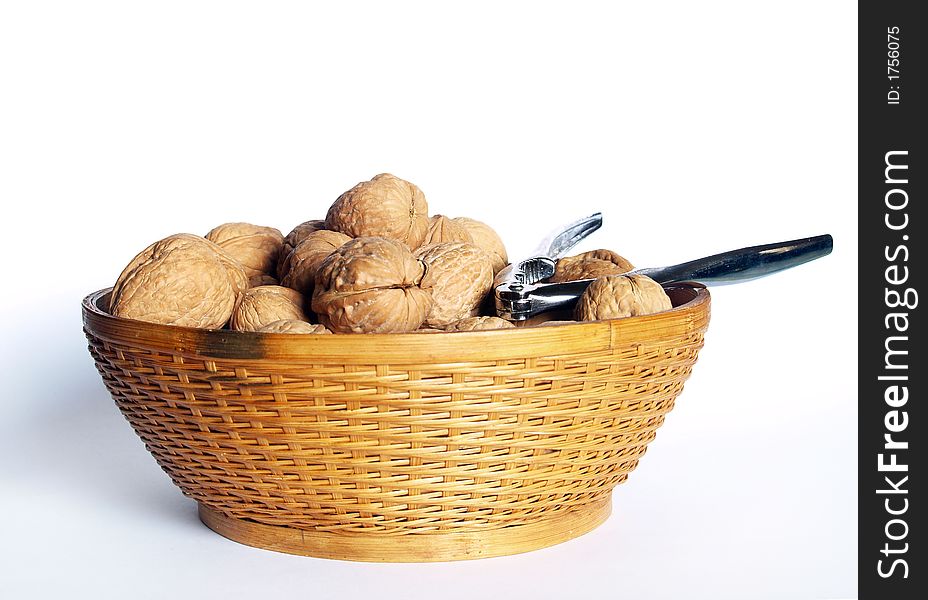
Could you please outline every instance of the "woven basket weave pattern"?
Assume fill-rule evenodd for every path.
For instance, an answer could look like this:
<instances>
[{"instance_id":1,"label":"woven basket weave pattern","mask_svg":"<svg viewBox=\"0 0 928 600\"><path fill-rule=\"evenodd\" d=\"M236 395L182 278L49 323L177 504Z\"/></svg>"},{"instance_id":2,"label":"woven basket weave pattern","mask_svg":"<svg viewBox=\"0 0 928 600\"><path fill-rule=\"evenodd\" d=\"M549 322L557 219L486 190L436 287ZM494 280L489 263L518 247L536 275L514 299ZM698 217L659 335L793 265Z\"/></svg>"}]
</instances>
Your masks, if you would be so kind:
<instances>
[{"instance_id":1,"label":"woven basket weave pattern","mask_svg":"<svg viewBox=\"0 0 928 600\"><path fill-rule=\"evenodd\" d=\"M688 377L702 345L708 317L706 313L652 339L613 344L587 353L569 347L560 355L460 361L414 361L416 357L386 363L318 358L261 359L203 357L187 349L173 350L104 339L86 327L91 354L115 402L161 466L186 495L213 510L236 519L312 531L397 535L484 531L534 522L577 508L608 501L610 491L634 469ZM446 334L416 338L451 338L468 334Z\"/></svg>"}]
</instances>

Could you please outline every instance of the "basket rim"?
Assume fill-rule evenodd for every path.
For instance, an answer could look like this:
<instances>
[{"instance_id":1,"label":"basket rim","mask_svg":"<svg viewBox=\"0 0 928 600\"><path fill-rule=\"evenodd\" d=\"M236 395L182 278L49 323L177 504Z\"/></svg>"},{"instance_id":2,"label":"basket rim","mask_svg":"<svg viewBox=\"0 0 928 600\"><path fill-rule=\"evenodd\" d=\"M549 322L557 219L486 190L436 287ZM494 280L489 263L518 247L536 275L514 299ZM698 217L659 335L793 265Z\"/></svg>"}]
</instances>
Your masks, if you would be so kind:
<instances>
[{"instance_id":1,"label":"basket rim","mask_svg":"<svg viewBox=\"0 0 928 600\"><path fill-rule=\"evenodd\" d=\"M644 316L541 327L455 332L445 334L383 333L340 335L304 335L193 328L140 321L111 315L102 307L113 287L104 288L88 294L82 301L84 331L102 340L156 352L167 352L201 358L267 360L334 360L347 363L379 363L429 364L475 360L508 360L611 351L619 344L637 344L662 337L683 335L707 329L710 310L710 293L704 286L696 283L667 285L668 293L684 301L669 310Z\"/></svg>"}]
</instances>

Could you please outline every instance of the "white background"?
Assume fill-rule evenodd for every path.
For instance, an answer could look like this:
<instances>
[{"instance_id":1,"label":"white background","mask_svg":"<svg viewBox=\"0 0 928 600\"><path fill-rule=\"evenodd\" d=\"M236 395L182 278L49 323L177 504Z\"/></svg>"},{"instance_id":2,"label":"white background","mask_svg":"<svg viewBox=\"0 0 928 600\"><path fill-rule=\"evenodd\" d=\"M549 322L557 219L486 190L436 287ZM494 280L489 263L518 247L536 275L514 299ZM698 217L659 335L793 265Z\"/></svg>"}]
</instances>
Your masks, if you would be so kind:
<instances>
[{"instance_id":1,"label":"white background","mask_svg":"<svg viewBox=\"0 0 928 600\"><path fill-rule=\"evenodd\" d=\"M0 243L7 270L0 308L3 378L0 580L4 597L149 598L581 598L845 598L857 595L857 445L857 15L848 2L591 2L347 3L332 9L300 2L35 2L0 4L0 193L6 219ZM614 494L614 514L601 528L569 543L519 556L448 564L373 565L288 556L237 545L199 525L193 502L181 496L145 451L110 399L93 367L81 329L79 303L84 294L112 284L122 267L149 242L179 231L203 233L223 221L249 221L288 230L301 221L321 217L339 192L384 170L413 181L425 191L432 213L473 216L495 226L516 255L559 223L602 210L606 225L580 249L612 248L641 266L659 266L744 246L831 232L836 240L832 256L764 280L714 289L712 323L692 377L639 467Z\"/></svg>"}]
</instances>

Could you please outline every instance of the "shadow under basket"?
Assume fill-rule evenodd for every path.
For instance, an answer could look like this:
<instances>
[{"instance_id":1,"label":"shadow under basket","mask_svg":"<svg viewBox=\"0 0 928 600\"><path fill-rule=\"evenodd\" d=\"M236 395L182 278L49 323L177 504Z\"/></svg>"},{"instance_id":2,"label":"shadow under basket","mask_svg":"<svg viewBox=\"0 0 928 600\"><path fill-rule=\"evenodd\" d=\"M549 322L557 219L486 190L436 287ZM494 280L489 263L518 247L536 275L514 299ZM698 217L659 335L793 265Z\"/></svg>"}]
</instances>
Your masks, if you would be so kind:
<instances>
[{"instance_id":1,"label":"shadow under basket","mask_svg":"<svg viewBox=\"0 0 928 600\"><path fill-rule=\"evenodd\" d=\"M198 501L201 520L219 534L244 544L288 553L345 560L401 562L461 560L513 554L545 547L580 536L602 523L610 513L612 491L637 465L691 372L708 325L710 298L705 287L679 285L667 289L675 308L649 316L554 326L440 334L300 335L203 330L116 318L107 313L110 289L95 292L83 300L83 321L92 357L112 397L154 458L184 494Z\"/></svg>"}]
</instances>

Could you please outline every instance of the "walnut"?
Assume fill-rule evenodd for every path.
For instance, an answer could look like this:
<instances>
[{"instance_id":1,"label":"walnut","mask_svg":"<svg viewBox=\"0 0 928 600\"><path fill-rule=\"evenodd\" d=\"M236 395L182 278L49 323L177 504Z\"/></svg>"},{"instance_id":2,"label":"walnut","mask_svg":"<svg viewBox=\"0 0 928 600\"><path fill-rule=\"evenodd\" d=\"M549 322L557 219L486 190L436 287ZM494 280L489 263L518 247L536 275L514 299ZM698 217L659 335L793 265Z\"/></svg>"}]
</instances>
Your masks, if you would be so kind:
<instances>
[{"instance_id":1,"label":"walnut","mask_svg":"<svg viewBox=\"0 0 928 600\"><path fill-rule=\"evenodd\" d=\"M533 326L539 327L548 326L556 326L572 324L576 324L579 322L575 320L551 320L545 321Z\"/></svg>"},{"instance_id":2,"label":"walnut","mask_svg":"<svg viewBox=\"0 0 928 600\"><path fill-rule=\"evenodd\" d=\"M248 280L243 267L219 246L202 237L190 234L176 234L154 243L137 255L119 275L111 295L110 312L115 316L164 324L215 329L222 328L230 318L238 295L248 287Z\"/></svg>"},{"instance_id":3,"label":"walnut","mask_svg":"<svg viewBox=\"0 0 928 600\"><path fill-rule=\"evenodd\" d=\"M517 327L531 327L540 325L552 321L567 319L571 318L573 312L569 310L555 310L540 313L523 320L515 321L514 324Z\"/></svg>"},{"instance_id":4,"label":"walnut","mask_svg":"<svg viewBox=\"0 0 928 600\"><path fill-rule=\"evenodd\" d=\"M321 323L336 333L384 333L413 331L423 323L432 305L432 298L428 292L418 287L425 268L401 242L378 237L359 237L347 242L323 260L316 274L312 305Z\"/></svg>"},{"instance_id":5,"label":"walnut","mask_svg":"<svg viewBox=\"0 0 928 600\"><path fill-rule=\"evenodd\" d=\"M509 263L508 256L504 243L498 234L488 225L480 221L464 217L453 218L452 221L463 226L471 236L474 244L489 254L493 262L493 272L496 274Z\"/></svg>"},{"instance_id":6,"label":"walnut","mask_svg":"<svg viewBox=\"0 0 928 600\"><path fill-rule=\"evenodd\" d=\"M283 241L283 237L280 231L274 228L238 222L219 225L206 234L206 239L216 243L224 249L244 266L246 272L253 285L260 285L262 275L275 275L278 257Z\"/></svg>"},{"instance_id":7,"label":"walnut","mask_svg":"<svg viewBox=\"0 0 928 600\"><path fill-rule=\"evenodd\" d=\"M291 230L284 239L284 247L291 250L297 246L313 232L325 229L325 225L324 220L309 220L298 225Z\"/></svg>"},{"instance_id":8,"label":"walnut","mask_svg":"<svg viewBox=\"0 0 928 600\"><path fill-rule=\"evenodd\" d=\"M273 276L268 274L260 274L262 275L252 276L249 280L249 287L255 287L271 285L279 285L279 281Z\"/></svg>"},{"instance_id":9,"label":"walnut","mask_svg":"<svg viewBox=\"0 0 928 600\"><path fill-rule=\"evenodd\" d=\"M351 240L347 235L333 231L325 230L319 230L311 233L290 253L287 270L282 276L281 284L310 296L312 295L315 275L322 261L333 252L344 244Z\"/></svg>"},{"instance_id":10,"label":"walnut","mask_svg":"<svg viewBox=\"0 0 928 600\"><path fill-rule=\"evenodd\" d=\"M429 228L428 208L425 197L421 190L413 184L389 174L380 174L368 181L360 183L341 195L329 209L325 221L326 229L337 231L352 237L376 236L395 240L405 244L411 250L418 248L424 239Z\"/></svg>"},{"instance_id":11,"label":"walnut","mask_svg":"<svg viewBox=\"0 0 928 600\"><path fill-rule=\"evenodd\" d=\"M265 325L282 319L307 320L307 316L303 310L304 300L303 295L296 291L286 287L269 285L250 288L242 294L232 314L230 324L231 329L242 331L256 331Z\"/></svg>"},{"instance_id":12,"label":"walnut","mask_svg":"<svg viewBox=\"0 0 928 600\"><path fill-rule=\"evenodd\" d=\"M426 272L419 286L430 291L434 302L425 322L430 327L443 328L459 320L476 315L483 299L492 287L494 277L492 262L488 254L473 244L458 242L451 242L426 246L416 251L415 256L426 264Z\"/></svg>"},{"instance_id":13,"label":"walnut","mask_svg":"<svg viewBox=\"0 0 928 600\"><path fill-rule=\"evenodd\" d=\"M256 331L267 333L307 334L332 334L324 325L309 323L301 320L287 319L282 319L265 325Z\"/></svg>"},{"instance_id":14,"label":"walnut","mask_svg":"<svg viewBox=\"0 0 928 600\"><path fill-rule=\"evenodd\" d=\"M297 225L284 239L279 255L276 268L276 275L278 280L282 280L284 275L289 269L289 263L290 253L312 232L325 229L324 220L310 220Z\"/></svg>"},{"instance_id":15,"label":"walnut","mask_svg":"<svg viewBox=\"0 0 928 600\"><path fill-rule=\"evenodd\" d=\"M422 246L446 242L462 242L473 243L473 238L466 228L462 225L447 217L442 215L435 215L430 218L428 231L424 240Z\"/></svg>"},{"instance_id":16,"label":"walnut","mask_svg":"<svg viewBox=\"0 0 928 600\"><path fill-rule=\"evenodd\" d=\"M494 316L476 316L466 318L451 324L445 327L444 331L458 332L464 331L489 330L515 328L515 325L508 321Z\"/></svg>"},{"instance_id":17,"label":"walnut","mask_svg":"<svg viewBox=\"0 0 928 600\"><path fill-rule=\"evenodd\" d=\"M672 307L670 299L659 284L645 275L636 274L632 275L607 275L594 280L581 295L575 309L576 320L587 321L646 315L670 309Z\"/></svg>"},{"instance_id":18,"label":"walnut","mask_svg":"<svg viewBox=\"0 0 928 600\"><path fill-rule=\"evenodd\" d=\"M634 269L633 265L623 257L609 250L601 249L582 253L577 255L563 258L557 261L555 273L548 281L553 282L564 282L585 279L594 279L604 275L621 274L626 273Z\"/></svg>"}]
</instances>

